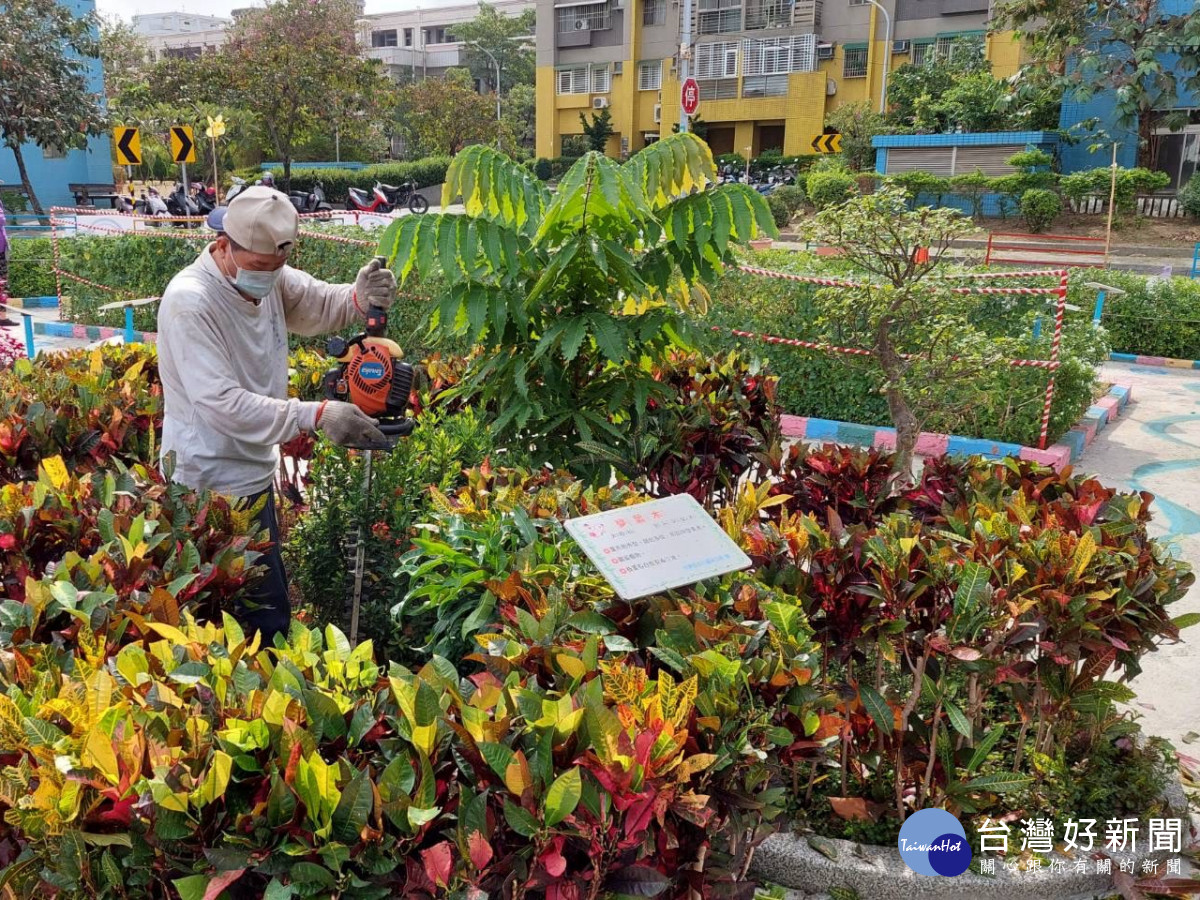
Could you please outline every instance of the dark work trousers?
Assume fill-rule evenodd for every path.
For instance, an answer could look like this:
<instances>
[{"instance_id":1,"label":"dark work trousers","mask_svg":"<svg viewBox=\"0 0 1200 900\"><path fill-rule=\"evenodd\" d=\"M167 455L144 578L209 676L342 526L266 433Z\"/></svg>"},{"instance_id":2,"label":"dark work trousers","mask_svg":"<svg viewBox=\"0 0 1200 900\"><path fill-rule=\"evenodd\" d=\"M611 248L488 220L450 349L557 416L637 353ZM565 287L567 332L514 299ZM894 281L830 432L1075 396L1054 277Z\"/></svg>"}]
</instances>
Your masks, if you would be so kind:
<instances>
[{"instance_id":1,"label":"dark work trousers","mask_svg":"<svg viewBox=\"0 0 1200 900\"><path fill-rule=\"evenodd\" d=\"M257 562L267 568L260 580L250 586L239 600L234 615L247 632L262 631L262 647L272 646L276 634L288 632L291 614L288 579L285 571L280 544L280 535L276 509L274 487L270 488L242 500L247 507L251 507L265 496L266 500L256 519L259 531L268 531L272 547Z\"/></svg>"}]
</instances>

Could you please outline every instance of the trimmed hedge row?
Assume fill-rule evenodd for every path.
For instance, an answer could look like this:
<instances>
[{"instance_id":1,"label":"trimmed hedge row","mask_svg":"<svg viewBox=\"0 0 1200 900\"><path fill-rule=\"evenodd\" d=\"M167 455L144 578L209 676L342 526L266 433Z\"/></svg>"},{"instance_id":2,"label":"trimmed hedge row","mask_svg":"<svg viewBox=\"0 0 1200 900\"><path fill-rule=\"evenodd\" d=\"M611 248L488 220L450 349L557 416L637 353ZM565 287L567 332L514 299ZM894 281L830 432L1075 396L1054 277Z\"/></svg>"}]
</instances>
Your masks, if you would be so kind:
<instances>
[{"instance_id":1,"label":"trimmed hedge row","mask_svg":"<svg viewBox=\"0 0 1200 900\"><path fill-rule=\"evenodd\" d=\"M373 165L354 171L342 169L308 168L293 166L291 173L291 190L310 191L316 182L321 181L329 203L346 203L348 199L348 187L354 187L370 191L376 182L397 185L405 181L415 180L420 188L438 185L444 182L447 169L450 163L450 157L429 157L420 160ZM283 171L280 166L270 169L282 188Z\"/></svg>"},{"instance_id":2,"label":"trimmed hedge row","mask_svg":"<svg viewBox=\"0 0 1200 900\"><path fill-rule=\"evenodd\" d=\"M792 414L881 426L892 424L874 373L854 357L764 343L704 330L703 342L712 353L740 347L767 358L779 381L777 396L781 407ZM805 340L857 345L854 338L821 327L815 301L817 287L731 272L715 285L705 324ZM1047 375L1044 369L1000 366L973 384L946 386L946 390L971 391L965 417L923 423L925 429L1030 445L1037 444ZM1069 429L1094 400L1095 368L1108 357L1104 334L1090 327L1086 312L1074 313L1065 330L1050 429L1052 439ZM1007 358L1049 359L1050 350L1049 315L1039 307L1040 298L1006 298L981 299L978 324L1004 343ZM787 251L776 251L765 264L771 268L811 273L829 271L829 261ZM1039 338L1034 338L1032 323L1040 313L1044 319Z\"/></svg>"},{"instance_id":3,"label":"trimmed hedge row","mask_svg":"<svg viewBox=\"0 0 1200 900\"><path fill-rule=\"evenodd\" d=\"M1106 298L1102 319L1114 352L1170 357L1191 360L1200 359L1200 282L1181 277L1168 278L1148 277L1121 271L1107 270L1097 276L1099 281L1124 291L1124 295L1111 295ZM1090 316L1094 310L1098 291L1084 285L1085 278L1073 279L1069 298Z\"/></svg>"},{"instance_id":4,"label":"trimmed hedge row","mask_svg":"<svg viewBox=\"0 0 1200 900\"><path fill-rule=\"evenodd\" d=\"M9 274L9 295L16 298L47 296L56 296L57 288L53 268L53 256L49 237L10 238L8 252Z\"/></svg>"}]
</instances>

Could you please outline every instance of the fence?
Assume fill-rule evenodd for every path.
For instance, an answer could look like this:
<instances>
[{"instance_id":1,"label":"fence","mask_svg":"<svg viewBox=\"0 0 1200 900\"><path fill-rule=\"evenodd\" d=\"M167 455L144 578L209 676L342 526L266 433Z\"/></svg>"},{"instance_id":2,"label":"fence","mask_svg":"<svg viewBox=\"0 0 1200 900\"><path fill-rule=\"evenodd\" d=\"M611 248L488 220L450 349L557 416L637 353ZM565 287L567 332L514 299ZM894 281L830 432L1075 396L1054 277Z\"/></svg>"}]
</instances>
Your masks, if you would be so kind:
<instances>
[{"instance_id":1,"label":"fence","mask_svg":"<svg viewBox=\"0 0 1200 900\"><path fill-rule=\"evenodd\" d=\"M952 289L955 293L978 295L1042 295L1055 297L1055 321L1049 360L1013 359L1007 360L1006 364L1012 367L1029 367L1046 369L1049 373L1039 434L1038 449L1046 449L1055 388L1056 372L1060 365L1060 352L1069 283L1069 272L1065 268L1033 271L994 273L973 273L956 277L973 280L1039 278L1057 278L1057 287L1040 287L1018 286L1014 287L974 286L957 287ZM852 348L728 329L735 336L832 353L871 357L874 352L861 348ZM825 287L862 288L865 284L844 279L798 275L743 265L738 268L748 274Z\"/></svg>"},{"instance_id":2,"label":"fence","mask_svg":"<svg viewBox=\"0 0 1200 900\"><path fill-rule=\"evenodd\" d=\"M1101 238L1045 234L1012 233L994 232L989 234L985 261L986 265L1001 264L1059 265L1066 263L1073 267L1102 267L1106 265L1105 240Z\"/></svg>"}]
</instances>

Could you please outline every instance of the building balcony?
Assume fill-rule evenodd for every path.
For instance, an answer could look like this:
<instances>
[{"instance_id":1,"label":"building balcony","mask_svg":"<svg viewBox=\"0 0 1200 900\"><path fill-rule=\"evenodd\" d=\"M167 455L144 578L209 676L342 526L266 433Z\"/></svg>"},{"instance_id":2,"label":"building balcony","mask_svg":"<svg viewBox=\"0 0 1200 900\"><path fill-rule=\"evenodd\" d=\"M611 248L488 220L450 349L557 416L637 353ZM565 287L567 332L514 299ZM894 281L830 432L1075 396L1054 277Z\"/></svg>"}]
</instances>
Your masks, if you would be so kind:
<instances>
[{"instance_id":1,"label":"building balcony","mask_svg":"<svg viewBox=\"0 0 1200 900\"><path fill-rule=\"evenodd\" d=\"M396 47L370 48L366 50L367 54L387 66L437 69L464 66L465 62L462 43L430 44L424 48Z\"/></svg>"}]
</instances>

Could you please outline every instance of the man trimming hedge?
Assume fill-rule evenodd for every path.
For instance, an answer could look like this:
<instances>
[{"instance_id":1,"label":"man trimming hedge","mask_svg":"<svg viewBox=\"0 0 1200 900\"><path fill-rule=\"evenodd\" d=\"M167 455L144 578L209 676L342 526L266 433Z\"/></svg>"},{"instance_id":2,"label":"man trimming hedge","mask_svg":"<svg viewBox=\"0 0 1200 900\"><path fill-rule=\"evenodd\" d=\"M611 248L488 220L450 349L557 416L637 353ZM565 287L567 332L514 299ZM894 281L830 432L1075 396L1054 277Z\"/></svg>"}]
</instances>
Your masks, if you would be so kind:
<instances>
[{"instance_id":1,"label":"man trimming hedge","mask_svg":"<svg viewBox=\"0 0 1200 900\"><path fill-rule=\"evenodd\" d=\"M340 330L364 317L369 306L391 307L397 290L393 274L374 260L360 270L354 284L330 285L285 264L299 231L299 216L286 195L265 186L248 187L228 205L217 237L192 264L173 277L161 300L158 315L159 364L165 403L162 449L163 459L174 456L172 478L185 485L264 504L258 516L259 528L269 531L272 548L264 560L268 572L233 612L246 627L261 630L265 644L288 629L290 617L288 586L280 550L273 484L279 461L278 446L303 432L321 431L336 444L383 442L375 421L352 404L340 402L306 402L288 398L288 333L312 336Z\"/></svg>"}]
</instances>

